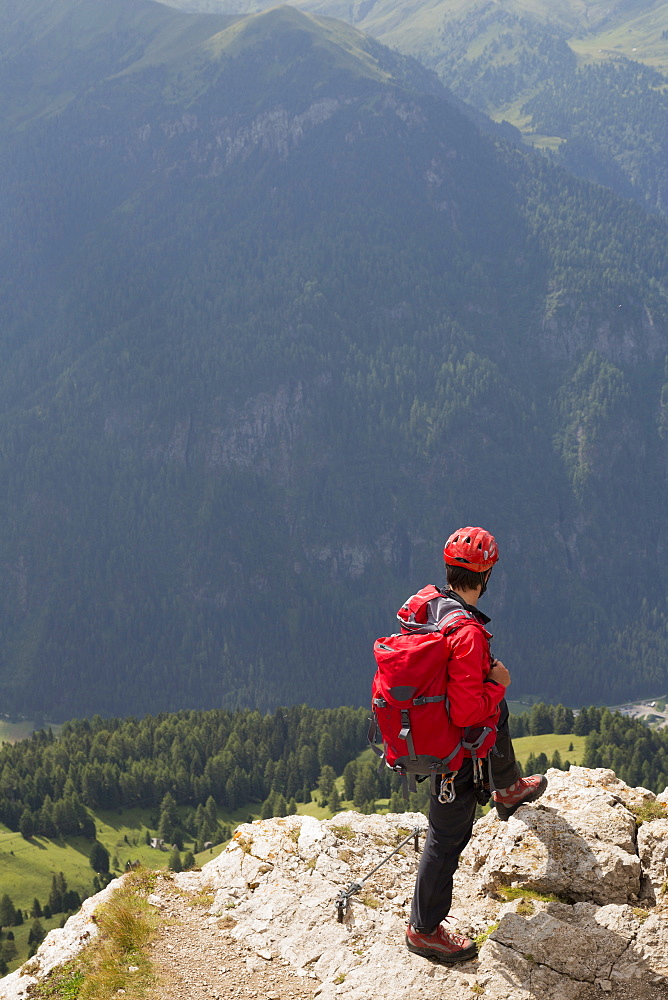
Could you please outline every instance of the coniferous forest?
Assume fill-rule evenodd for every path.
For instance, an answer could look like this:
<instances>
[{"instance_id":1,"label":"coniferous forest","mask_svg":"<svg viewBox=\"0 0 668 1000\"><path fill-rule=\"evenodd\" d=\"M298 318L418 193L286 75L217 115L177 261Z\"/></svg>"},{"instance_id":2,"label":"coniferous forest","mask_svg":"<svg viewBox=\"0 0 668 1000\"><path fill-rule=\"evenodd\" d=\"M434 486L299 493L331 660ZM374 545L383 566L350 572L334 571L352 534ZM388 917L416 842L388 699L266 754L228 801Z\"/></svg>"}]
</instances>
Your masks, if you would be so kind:
<instances>
[{"instance_id":1,"label":"coniferous forest","mask_svg":"<svg viewBox=\"0 0 668 1000\"><path fill-rule=\"evenodd\" d=\"M404 811L399 779L386 769L379 772L375 760L357 760L367 744L368 713L364 709L340 708L325 711L299 705L264 715L251 710L190 712L136 718L75 720L65 724L57 738L49 731L41 731L13 746L6 744L0 749L0 822L28 838L34 835L49 838L78 836L95 837L95 825L88 810L152 807L160 814L181 805L197 811L197 828L206 817L202 809L214 810L200 841L208 840L215 825L215 808L231 811L246 803L266 802L266 815L284 814L288 803L309 802L316 788L324 804L340 796L365 812L375 809L375 799L392 797L391 808ZM593 706L574 713L569 708L538 703L528 712L511 718L511 736L572 733L587 738L582 766L612 768L626 783L659 792L668 786L668 732L650 729L637 720ZM561 765L546 757L530 762L539 770ZM427 785L411 805L423 807ZM169 821L172 838L178 825L174 812ZM335 786L336 776L344 776L343 795Z\"/></svg>"},{"instance_id":2,"label":"coniferous forest","mask_svg":"<svg viewBox=\"0 0 668 1000\"><path fill-rule=\"evenodd\" d=\"M613 703L666 688L665 509L668 378L665 220L520 146L489 121L483 130L427 69L339 22L280 7L257 17L188 13L141 0L48 0L3 1L0 46L0 470L0 697L5 711L62 718L198 709L270 708L300 702L322 707L367 703L375 636L393 632L396 608L426 582L442 583L442 541L458 525L481 522L497 535L502 555L483 608L494 618L495 651L512 669L514 692L568 704Z\"/></svg>"}]
</instances>

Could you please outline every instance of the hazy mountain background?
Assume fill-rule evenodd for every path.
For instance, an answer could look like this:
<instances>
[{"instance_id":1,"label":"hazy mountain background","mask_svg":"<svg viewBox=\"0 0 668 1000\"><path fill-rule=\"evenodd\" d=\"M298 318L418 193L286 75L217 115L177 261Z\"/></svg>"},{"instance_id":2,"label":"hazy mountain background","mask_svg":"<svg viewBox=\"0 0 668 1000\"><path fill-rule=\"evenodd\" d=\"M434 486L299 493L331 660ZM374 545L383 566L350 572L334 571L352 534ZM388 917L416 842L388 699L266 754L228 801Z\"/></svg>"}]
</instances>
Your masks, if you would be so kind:
<instances>
[{"instance_id":1,"label":"hazy mountain background","mask_svg":"<svg viewBox=\"0 0 668 1000\"><path fill-rule=\"evenodd\" d=\"M668 7L663 0L498 0L440 0L428 4L418 0L298 0L296 7L345 20L390 46L419 59L426 66L434 69L457 96L499 121L509 121L520 130L526 142L545 151L576 174L612 188L625 197L634 198L651 211L668 213ZM252 11L272 6L271 0L180 0L174 5L193 10Z\"/></svg>"},{"instance_id":2,"label":"hazy mountain background","mask_svg":"<svg viewBox=\"0 0 668 1000\"><path fill-rule=\"evenodd\" d=\"M481 130L431 72L341 22L283 7L258 15L184 12L144 0L0 0L0 473L4 487L0 499L0 694L7 709L63 717L97 711L122 715L187 707L367 702L374 636L393 631L396 607L417 587L442 580L440 551L450 529L481 522L496 533L503 553L486 604L500 638L495 650L513 670L513 692L580 704L661 692L666 685L665 514L668 401L665 220L605 188L588 183L488 128Z\"/></svg>"}]
</instances>

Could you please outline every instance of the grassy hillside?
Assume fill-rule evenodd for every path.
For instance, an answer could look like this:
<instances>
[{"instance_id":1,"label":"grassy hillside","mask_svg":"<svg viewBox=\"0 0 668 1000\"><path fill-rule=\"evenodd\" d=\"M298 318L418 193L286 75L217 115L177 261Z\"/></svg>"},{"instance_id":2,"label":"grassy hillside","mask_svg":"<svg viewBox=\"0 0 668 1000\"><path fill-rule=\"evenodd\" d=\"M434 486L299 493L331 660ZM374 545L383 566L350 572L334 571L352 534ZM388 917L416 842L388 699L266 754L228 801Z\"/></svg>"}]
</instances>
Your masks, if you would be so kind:
<instances>
[{"instance_id":1,"label":"grassy hillside","mask_svg":"<svg viewBox=\"0 0 668 1000\"><path fill-rule=\"evenodd\" d=\"M536 757L543 752L549 761L557 750L563 761L569 760L571 764L577 765L582 763L585 747L586 737L569 734L550 734L546 735L520 737L512 741L517 758L524 767L530 754Z\"/></svg>"}]
</instances>

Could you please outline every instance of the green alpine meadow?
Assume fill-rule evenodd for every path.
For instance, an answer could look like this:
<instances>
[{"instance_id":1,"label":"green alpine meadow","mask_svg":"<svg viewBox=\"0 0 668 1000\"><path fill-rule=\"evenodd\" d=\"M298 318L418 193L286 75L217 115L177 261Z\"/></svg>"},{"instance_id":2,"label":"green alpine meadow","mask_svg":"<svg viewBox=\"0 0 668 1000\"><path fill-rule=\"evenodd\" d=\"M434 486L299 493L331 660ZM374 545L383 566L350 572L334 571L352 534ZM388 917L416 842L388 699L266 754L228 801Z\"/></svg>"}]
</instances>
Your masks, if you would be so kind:
<instances>
[{"instance_id":1,"label":"green alpine meadow","mask_svg":"<svg viewBox=\"0 0 668 1000\"><path fill-rule=\"evenodd\" d=\"M282 5L262 12L187 11L143 0L0 0L0 701L5 713L53 720L207 709L268 709L301 703L320 708L368 704L374 638L396 631L396 608L426 583L443 584L442 543L458 525L485 525L498 539L501 557L482 609L492 616L494 651L513 672L512 694L575 706L661 695L666 690L666 509L668 417L666 222L655 200L568 172L569 161L528 148L509 125L496 124L453 94L431 68L336 19ZM546 134L559 134L541 105L546 89L530 85L534 120Z\"/></svg>"}]
</instances>

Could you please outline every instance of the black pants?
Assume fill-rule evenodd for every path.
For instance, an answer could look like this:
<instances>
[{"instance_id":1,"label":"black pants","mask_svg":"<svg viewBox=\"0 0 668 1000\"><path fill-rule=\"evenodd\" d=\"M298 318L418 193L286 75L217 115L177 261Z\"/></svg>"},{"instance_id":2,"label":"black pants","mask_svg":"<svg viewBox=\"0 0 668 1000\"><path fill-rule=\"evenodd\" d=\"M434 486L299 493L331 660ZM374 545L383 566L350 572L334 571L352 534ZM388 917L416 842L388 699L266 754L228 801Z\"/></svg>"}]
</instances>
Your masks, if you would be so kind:
<instances>
[{"instance_id":1,"label":"black pants","mask_svg":"<svg viewBox=\"0 0 668 1000\"><path fill-rule=\"evenodd\" d=\"M441 804L435 795L431 795L428 831L419 867L411 911L411 923L415 930L430 934L448 914L451 906L453 877L458 865L459 856L470 840L477 802L474 785L472 761L465 760L455 779L456 797L452 803ZM513 784L519 776L508 727L508 709L504 699L501 706L496 745L497 754L491 755L493 787L505 788Z\"/></svg>"}]
</instances>

